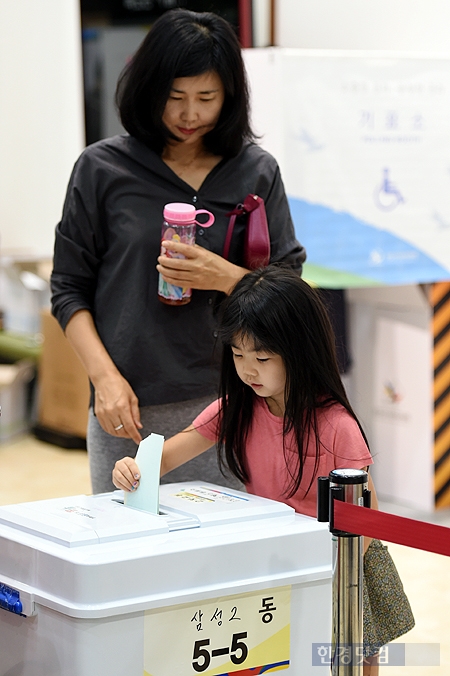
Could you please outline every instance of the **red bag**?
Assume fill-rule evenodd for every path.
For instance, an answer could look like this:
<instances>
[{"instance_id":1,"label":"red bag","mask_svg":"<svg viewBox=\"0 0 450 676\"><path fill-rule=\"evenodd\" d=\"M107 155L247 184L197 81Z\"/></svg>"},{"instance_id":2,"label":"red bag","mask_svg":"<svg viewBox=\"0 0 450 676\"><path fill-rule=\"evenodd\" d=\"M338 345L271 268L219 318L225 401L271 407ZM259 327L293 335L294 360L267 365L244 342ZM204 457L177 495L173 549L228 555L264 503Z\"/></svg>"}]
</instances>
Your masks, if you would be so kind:
<instances>
[{"instance_id":1,"label":"red bag","mask_svg":"<svg viewBox=\"0 0 450 676\"><path fill-rule=\"evenodd\" d=\"M270 260L270 240L266 214L264 204L264 200L259 196L252 194L248 194L244 200L243 204L240 204L234 209L226 215L231 217L229 223L224 245L223 258L228 259L230 245L237 215L238 216L247 215L247 222L244 245L244 266L251 270L267 266Z\"/></svg>"}]
</instances>

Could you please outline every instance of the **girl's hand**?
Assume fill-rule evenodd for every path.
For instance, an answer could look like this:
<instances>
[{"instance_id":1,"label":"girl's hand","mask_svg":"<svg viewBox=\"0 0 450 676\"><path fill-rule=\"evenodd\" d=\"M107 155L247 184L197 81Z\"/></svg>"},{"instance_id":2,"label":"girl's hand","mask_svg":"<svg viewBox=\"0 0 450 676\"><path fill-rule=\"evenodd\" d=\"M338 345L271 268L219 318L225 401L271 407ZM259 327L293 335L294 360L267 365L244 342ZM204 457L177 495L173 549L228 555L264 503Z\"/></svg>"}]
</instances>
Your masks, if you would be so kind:
<instances>
[{"instance_id":1,"label":"girl's hand","mask_svg":"<svg viewBox=\"0 0 450 676\"><path fill-rule=\"evenodd\" d=\"M198 245L191 246L178 242L164 240L161 245L170 252L183 254L186 258L169 258L163 254L159 256L156 268L166 282L176 286L205 290L216 290L229 294L234 286L248 271L231 263L220 256Z\"/></svg>"},{"instance_id":2,"label":"girl's hand","mask_svg":"<svg viewBox=\"0 0 450 676\"><path fill-rule=\"evenodd\" d=\"M119 489L129 492L136 490L139 485L140 474L139 469L135 461L130 457L124 457L124 458L116 462L112 475L113 484Z\"/></svg>"},{"instance_id":3,"label":"girl's hand","mask_svg":"<svg viewBox=\"0 0 450 676\"><path fill-rule=\"evenodd\" d=\"M142 427L137 397L126 379L119 372L110 372L94 380L95 396L94 410L100 424L105 431L113 436L132 439L138 445L142 439L139 431Z\"/></svg>"}]
</instances>

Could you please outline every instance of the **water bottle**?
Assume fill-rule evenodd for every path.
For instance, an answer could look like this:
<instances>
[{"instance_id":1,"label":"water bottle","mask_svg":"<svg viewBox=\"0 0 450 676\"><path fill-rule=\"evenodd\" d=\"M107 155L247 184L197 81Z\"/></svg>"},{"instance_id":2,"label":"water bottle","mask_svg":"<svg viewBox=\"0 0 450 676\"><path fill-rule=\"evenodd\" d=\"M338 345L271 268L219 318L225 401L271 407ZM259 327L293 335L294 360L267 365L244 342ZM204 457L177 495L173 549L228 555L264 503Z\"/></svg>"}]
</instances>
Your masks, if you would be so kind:
<instances>
[{"instance_id":1,"label":"water bottle","mask_svg":"<svg viewBox=\"0 0 450 676\"><path fill-rule=\"evenodd\" d=\"M171 203L165 205L163 213L162 240L167 240L179 242L190 245L195 245L196 224L204 228L211 226L214 222L214 215L205 209L196 210L193 205L185 203ZM164 281L160 273L158 285L158 296L160 301L169 305L184 305L190 302L192 291L190 288L175 286ZM185 258L183 254L168 251L161 245L161 254L171 258ZM200 214L208 214L209 218L205 223L197 222L196 217Z\"/></svg>"}]
</instances>

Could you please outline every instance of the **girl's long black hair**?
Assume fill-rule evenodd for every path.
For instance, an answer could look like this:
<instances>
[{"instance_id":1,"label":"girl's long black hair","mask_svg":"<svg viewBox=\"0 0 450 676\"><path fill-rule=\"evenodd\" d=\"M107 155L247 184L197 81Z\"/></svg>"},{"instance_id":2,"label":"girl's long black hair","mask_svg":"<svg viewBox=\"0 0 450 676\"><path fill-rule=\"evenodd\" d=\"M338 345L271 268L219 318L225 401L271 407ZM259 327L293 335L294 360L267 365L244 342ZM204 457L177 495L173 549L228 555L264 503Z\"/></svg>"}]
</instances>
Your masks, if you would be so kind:
<instances>
[{"instance_id":1,"label":"girl's long black hair","mask_svg":"<svg viewBox=\"0 0 450 676\"><path fill-rule=\"evenodd\" d=\"M314 476L317 471L320 451L320 440L318 436L317 409L327 407L337 402L343 406L356 421L367 445L367 439L349 402L342 383L336 357L334 334L324 305L316 291L302 280L298 272L286 267L272 265L245 275L224 302L221 311L220 335L223 346L220 391L222 405L220 414L218 447L222 466L227 465L236 477L245 483L250 480L246 461L245 446L252 422L255 393L237 377L231 346L236 338L252 341L256 349L282 356L286 373L284 437L293 430L298 454L293 464L284 449L289 480L287 487L287 497L292 497L299 488L302 480L305 451L312 434L316 448L316 462Z\"/></svg>"}]
</instances>

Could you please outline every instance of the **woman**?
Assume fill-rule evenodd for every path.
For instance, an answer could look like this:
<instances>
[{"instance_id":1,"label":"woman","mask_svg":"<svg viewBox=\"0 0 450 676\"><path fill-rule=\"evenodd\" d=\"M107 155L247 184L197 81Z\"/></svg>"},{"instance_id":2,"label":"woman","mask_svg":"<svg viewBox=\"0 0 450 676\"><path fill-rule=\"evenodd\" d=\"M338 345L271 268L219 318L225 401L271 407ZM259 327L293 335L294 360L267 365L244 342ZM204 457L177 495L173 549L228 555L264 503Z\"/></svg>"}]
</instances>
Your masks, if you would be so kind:
<instances>
[{"instance_id":1,"label":"woman","mask_svg":"<svg viewBox=\"0 0 450 676\"><path fill-rule=\"evenodd\" d=\"M128 134L101 141L88 147L77 161L69 184L62 219L57 228L52 283L52 309L90 377L93 393L87 439L94 493L112 489L110 477L114 462L125 455L134 455L140 439L152 431L169 436L184 428L214 397L217 389L216 306L246 272L242 264L244 223L235 228L228 261L222 255L229 213L249 193L256 193L265 200L271 243L271 261L282 261L300 270L306 254L295 238L286 196L275 159L255 144L249 121L247 84L240 46L229 23L214 14L176 10L165 13L154 25L119 80L116 98L121 120ZM163 205L172 202L187 202L214 213L216 221L210 229L197 228L196 246L185 250L181 244L168 245L186 254L186 260L159 257ZM166 477L167 481L195 478L224 483L212 451L209 455ZM157 298L158 272L169 283L194 289L190 304L178 307L164 305Z\"/></svg>"}]
</instances>

